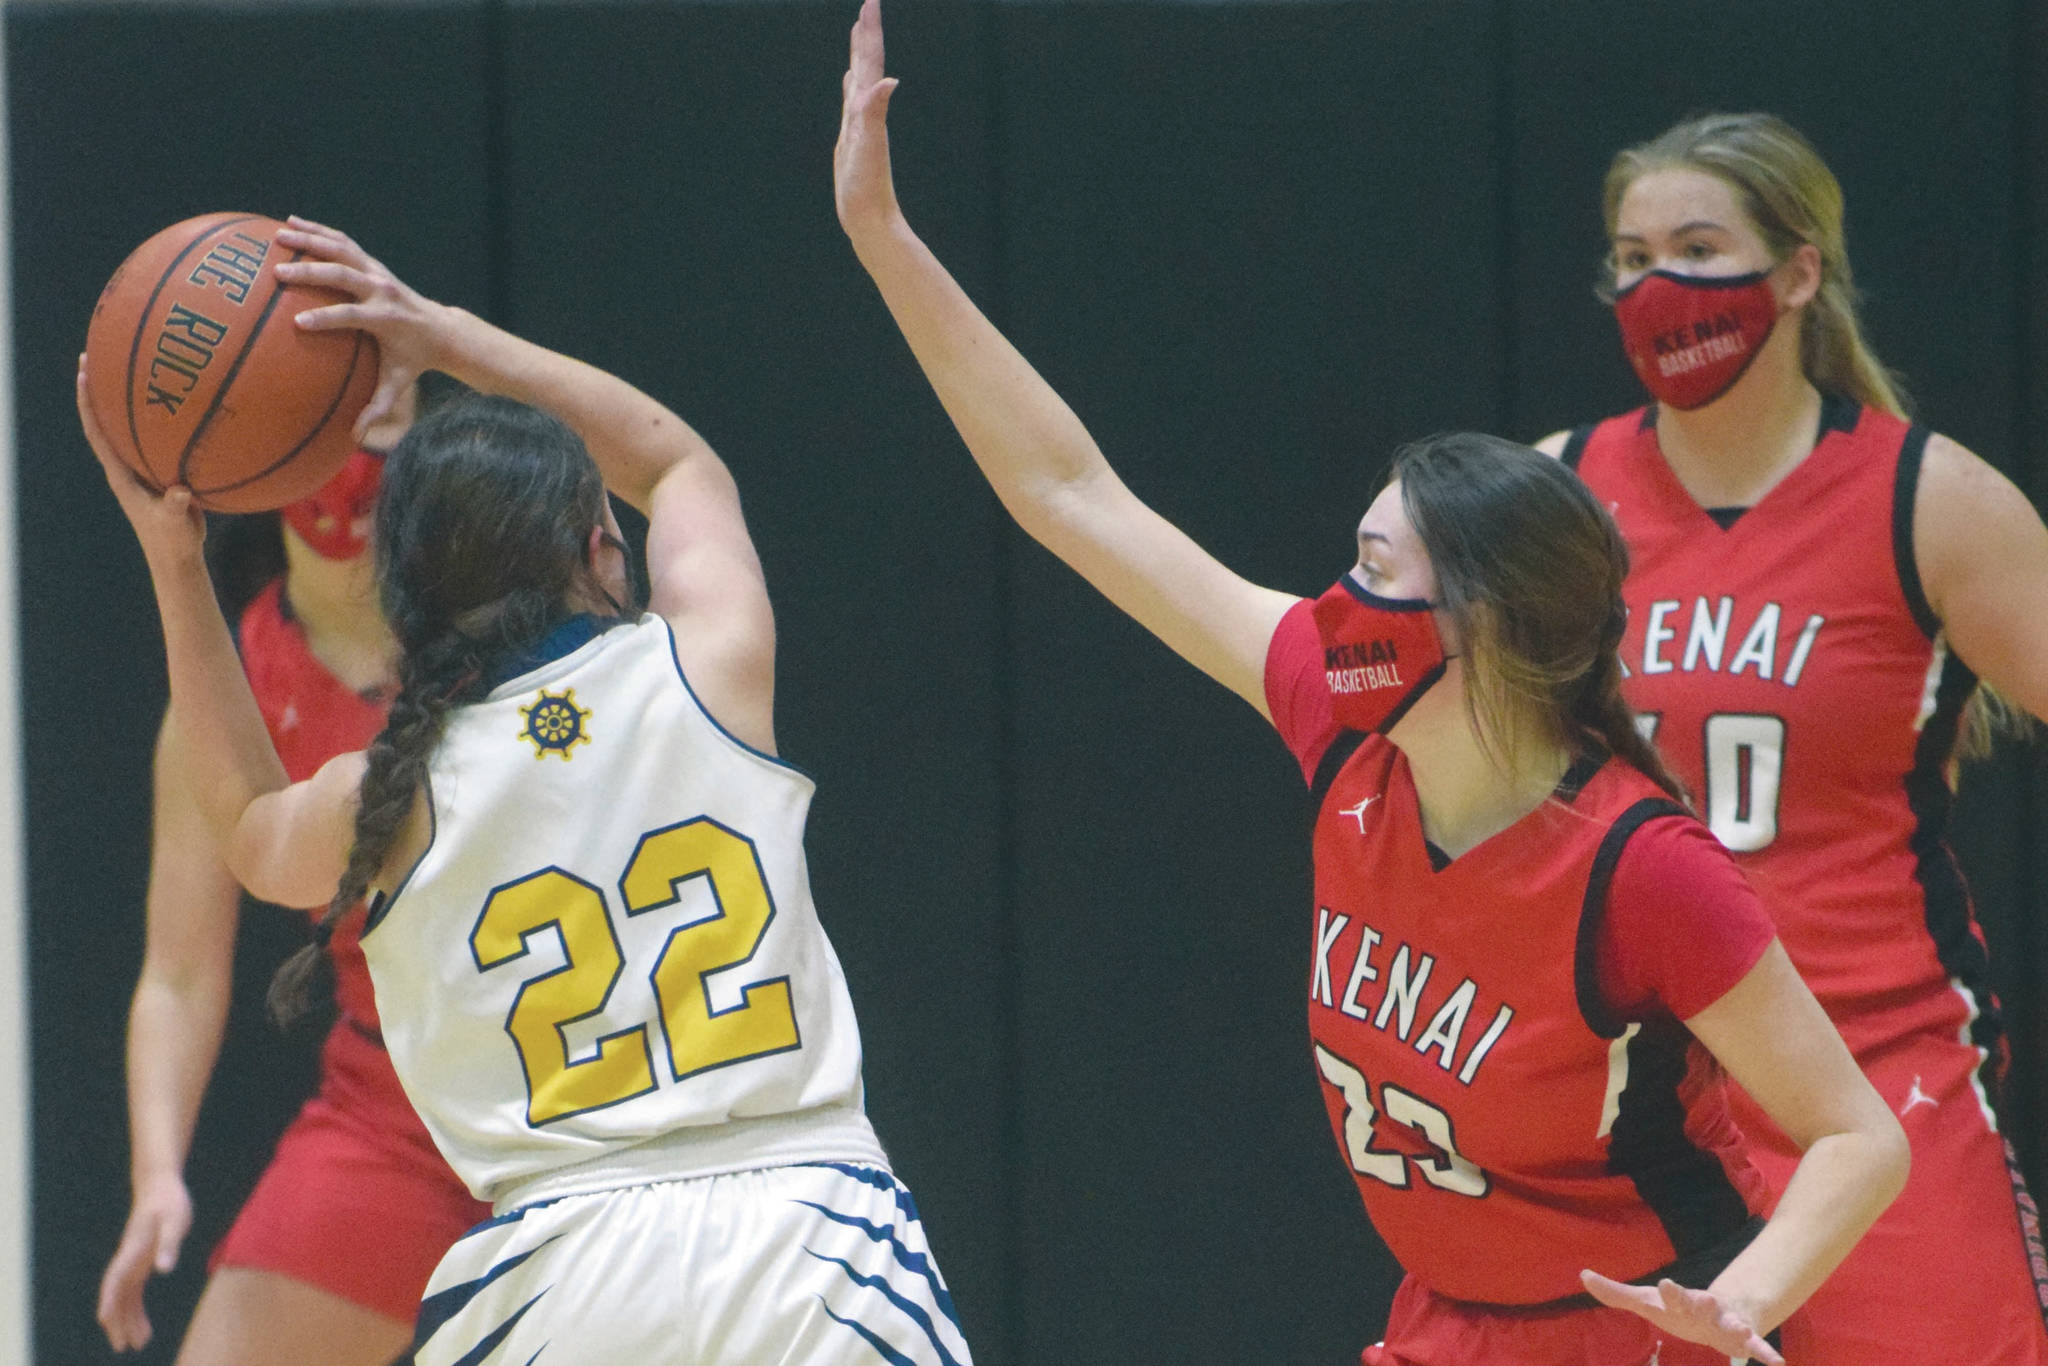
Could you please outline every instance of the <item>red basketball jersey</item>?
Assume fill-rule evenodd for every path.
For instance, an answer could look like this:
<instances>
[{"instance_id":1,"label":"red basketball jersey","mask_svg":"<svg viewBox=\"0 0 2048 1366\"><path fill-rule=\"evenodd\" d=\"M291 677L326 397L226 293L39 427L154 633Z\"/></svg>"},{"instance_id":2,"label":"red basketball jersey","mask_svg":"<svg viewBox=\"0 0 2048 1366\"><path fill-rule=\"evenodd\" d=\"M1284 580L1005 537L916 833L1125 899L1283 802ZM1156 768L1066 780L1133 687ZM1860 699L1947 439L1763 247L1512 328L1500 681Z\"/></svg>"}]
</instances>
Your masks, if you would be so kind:
<instances>
[{"instance_id":1,"label":"red basketball jersey","mask_svg":"<svg viewBox=\"0 0 2048 1366\"><path fill-rule=\"evenodd\" d=\"M243 666L273 743L291 782L304 781L335 756L366 748L383 727L386 709L382 703L369 701L335 678L311 651L300 624L285 615L281 578L270 583L252 600L241 616L237 635ZM344 918L337 926L328 950L335 969L336 999L344 1015L373 1030L377 1027L374 993L359 942L362 916L359 910ZM308 908L317 917L326 908Z\"/></svg>"},{"instance_id":2,"label":"red basketball jersey","mask_svg":"<svg viewBox=\"0 0 2048 1366\"><path fill-rule=\"evenodd\" d=\"M1684 1258L1731 1254L1744 1235L1757 1186L1728 1117L1721 1073L1682 1025L1665 1015L1633 1025L1609 1014L1598 993L1594 954L1609 881L1628 839L1644 822L1680 811L1650 780L1618 761L1581 763L1550 802L1441 867L1430 855L1406 758L1382 737L1351 734L1322 758L1314 839L1317 904L1309 1008L1310 1035L1333 1127L1375 1228L1410 1275L1447 1298L1501 1305L1537 1304L1579 1296L1582 1268L1630 1280Z\"/></svg>"},{"instance_id":3,"label":"red basketball jersey","mask_svg":"<svg viewBox=\"0 0 2048 1366\"><path fill-rule=\"evenodd\" d=\"M1856 1054L1923 1029L1997 1048L1999 1027L1986 981L1986 956L1963 881L1943 836L1952 798L1947 775L1962 711L1977 680L1948 650L1921 587L1912 550L1913 503L1928 431L1849 401L1829 398L1814 451L1751 509L1714 516L1694 502L1661 455L1651 407L1575 431L1564 456L1613 512L1630 547L1629 624L1622 648L1628 697L1717 837L1733 852L1771 909L1787 951Z\"/></svg>"}]
</instances>

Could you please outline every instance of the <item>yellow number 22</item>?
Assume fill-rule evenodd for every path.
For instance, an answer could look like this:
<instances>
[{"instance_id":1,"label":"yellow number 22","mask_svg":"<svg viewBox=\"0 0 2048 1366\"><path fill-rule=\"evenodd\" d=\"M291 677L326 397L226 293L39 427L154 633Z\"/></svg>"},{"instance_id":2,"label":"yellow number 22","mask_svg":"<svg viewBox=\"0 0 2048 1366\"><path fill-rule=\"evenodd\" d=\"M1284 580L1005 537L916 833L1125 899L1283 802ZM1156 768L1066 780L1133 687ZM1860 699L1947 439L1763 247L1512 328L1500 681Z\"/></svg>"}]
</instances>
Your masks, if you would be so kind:
<instances>
[{"instance_id":1,"label":"yellow number 22","mask_svg":"<svg viewBox=\"0 0 2048 1366\"><path fill-rule=\"evenodd\" d=\"M643 834L619 885L629 918L677 906L681 884L705 877L718 914L671 931L650 972L672 1079L678 1081L712 1069L801 1047L787 976L747 984L737 1005L713 1010L707 978L753 958L775 913L753 842L706 816ZM647 1024L643 1021L599 1038L594 1056L571 1062L566 1028L603 1012L627 964L604 895L597 887L552 866L501 886L489 898L469 940L479 971L488 971L527 955L527 937L553 925L564 947L564 964L523 982L505 1025L521 1057L529 1090L528 1120L534 1126L632 1099L657 1088Z\"/></svg>"}]
</instances>

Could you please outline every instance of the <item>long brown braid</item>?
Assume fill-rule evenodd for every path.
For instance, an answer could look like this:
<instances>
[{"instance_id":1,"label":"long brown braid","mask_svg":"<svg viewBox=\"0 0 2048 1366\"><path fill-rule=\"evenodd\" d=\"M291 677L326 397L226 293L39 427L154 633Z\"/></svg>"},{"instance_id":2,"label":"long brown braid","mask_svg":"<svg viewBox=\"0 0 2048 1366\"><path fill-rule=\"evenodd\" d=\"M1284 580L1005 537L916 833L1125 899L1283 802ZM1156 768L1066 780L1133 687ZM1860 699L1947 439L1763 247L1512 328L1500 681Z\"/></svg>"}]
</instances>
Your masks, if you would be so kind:
<instances>
[{"instance_id":1,"label":"long brown braid","mask_svg":"<svg viewBox=\"0 0 2048 1366\"><path fill-rule=\"evenodd\" d=\"M281 965L269 990L268 1007L279 1025L290 1025L333 986L326 949L338 921L357 906L388 857L424 785L427 767L451 710L486 693L494 666L527 652L574 611L573 599L597 593L586 556L589 533L603 524L605 490L584 444L566 425L536 409L502 398L474 394L451 402L417 422L388 458L376 510L375 549L381 608L400 646L399 687L383 729L369 747L347 866L310 943Z\"/></svg>"}]
</instances>

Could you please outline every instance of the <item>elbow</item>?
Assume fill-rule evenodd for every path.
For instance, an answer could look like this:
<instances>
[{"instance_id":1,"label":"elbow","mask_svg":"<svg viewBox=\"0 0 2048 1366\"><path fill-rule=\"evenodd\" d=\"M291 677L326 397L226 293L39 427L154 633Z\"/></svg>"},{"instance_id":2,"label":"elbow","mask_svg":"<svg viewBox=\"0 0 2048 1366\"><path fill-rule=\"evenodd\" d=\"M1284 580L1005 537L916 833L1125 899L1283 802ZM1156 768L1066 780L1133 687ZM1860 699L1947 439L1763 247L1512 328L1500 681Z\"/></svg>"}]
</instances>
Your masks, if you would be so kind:
<instances>
[{"instance_id":1,"label":"elbow","mask_svg":"<svg viewBox=\"0 0 2048 1366\"><path fill-rule=\"evenodd\" d=\"M1874 1184L1881 1193L1885 1205L1889 1206L1905 1188L1910 1172L1912 1157L1910 1144L1898 1119L1886 1107L1882 1112L1881 1123L1869 1138L1873 1150Z\"/></svg>"}]
</instances>

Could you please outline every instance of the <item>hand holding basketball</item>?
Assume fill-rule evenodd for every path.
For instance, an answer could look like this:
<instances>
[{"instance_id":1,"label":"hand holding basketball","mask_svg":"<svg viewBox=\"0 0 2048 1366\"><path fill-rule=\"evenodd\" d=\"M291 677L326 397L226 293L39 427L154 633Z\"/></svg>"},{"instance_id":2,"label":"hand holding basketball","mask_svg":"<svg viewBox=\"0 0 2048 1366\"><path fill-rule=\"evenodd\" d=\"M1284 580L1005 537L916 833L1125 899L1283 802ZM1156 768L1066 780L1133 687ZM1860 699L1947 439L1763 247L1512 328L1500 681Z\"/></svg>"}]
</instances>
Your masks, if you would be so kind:
<instances>
[{"instance_id":1,"label":"hand holding basketball","mask_svg":"<svg viewBox=\"0 0 2048 1366\"><path fill-rule=\"evenodd\" d=\"M102 289L86 331L91 405L110 450L152 490L184 485L205 508L239 513L277 508L312 493L336 472L355 450L350 429L375 386L378 368L375 340L359 332L312 334L292 325L292 314L340 298L327 291L288 282L277 271L291 251L276 240L284 225L260 215L230 212L204 215L165 227L130 253Z\"/></svg>"},{"instance_id":2,"label":"hand holding basketball","mask_svg":"<svg viewBox=\"0 0 2048 1366\"><path fill-rule=\"evenodd\" d=\"M76 380L77 404L83 431L123 512L134 529L151 566L187 559L194 563L202 562L202 551L206 529L204 515L188 488L176 486L159 495L143 484L114 451L96 417L88 385L87 357L81 354Z\"/></svg>"},{"instance_id":3,"label":"hand holding basketball","mask_svg":"<svg viewBox=\"0 0 2048 1366\"><path fill-rule=\"evenodd\" d=\"M1726 1303L1714 1291L1683 1288L1669 1279L1660 1280L1654 1288L1618 1282L1587 1269L1581 1273L1581 1281L1588 1293L1604 1305L1637 1314L1670 1335L1713 1348L1735 1360L1753 1359L1768 1366L1784 1366L1783 1357L1763 1339L1750 1315Z\"/></svg>"},{"instance_id":4,"label":"hand holding basketball","mask_svg":"<svg viewBox=\"0 0 2048 1366\"><path fill-rule=\"evenodd\" d=\"M277 235L278 242L306 257L277 266L279 278L290 284L344 295L347 301L306 309L296 315L296 326L308 333L356 330L373 335L379 346L380 371L374 393L355 422L356 439L389 415L423 370L436 368L441 356L440 337L447 310L407 286L345 233L294 215Z\"/></svg>"}]
</instances>

